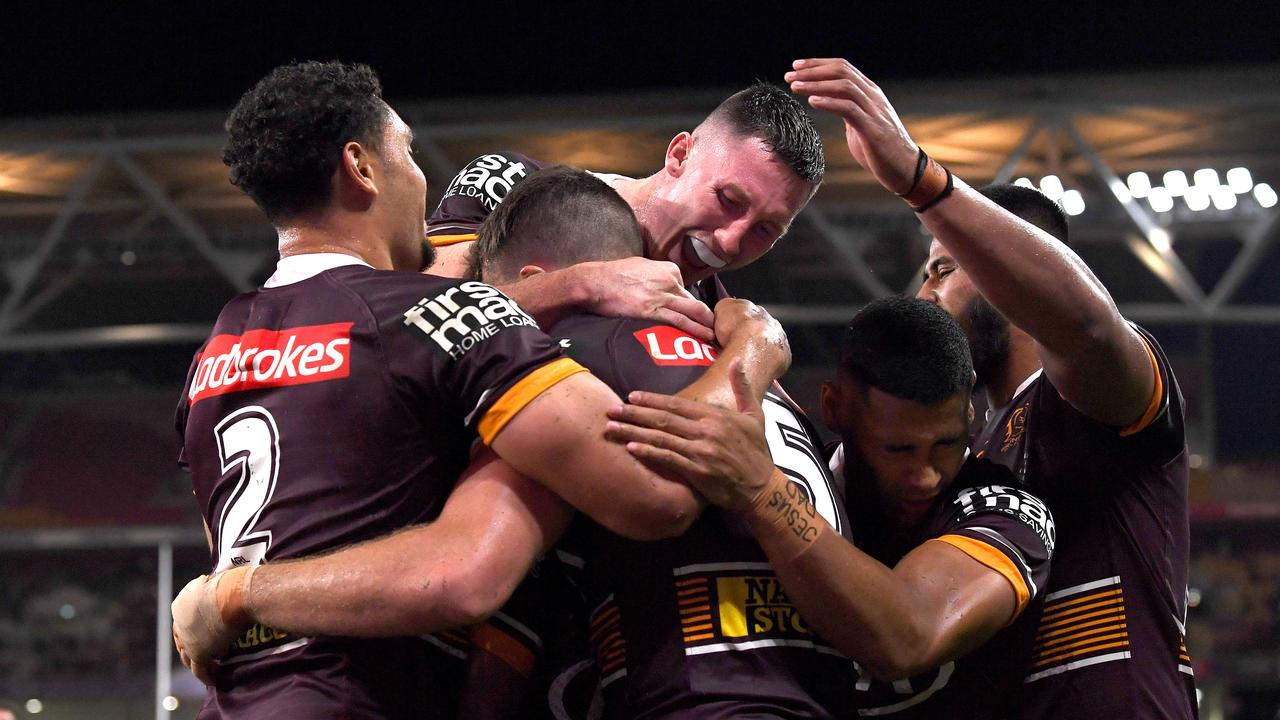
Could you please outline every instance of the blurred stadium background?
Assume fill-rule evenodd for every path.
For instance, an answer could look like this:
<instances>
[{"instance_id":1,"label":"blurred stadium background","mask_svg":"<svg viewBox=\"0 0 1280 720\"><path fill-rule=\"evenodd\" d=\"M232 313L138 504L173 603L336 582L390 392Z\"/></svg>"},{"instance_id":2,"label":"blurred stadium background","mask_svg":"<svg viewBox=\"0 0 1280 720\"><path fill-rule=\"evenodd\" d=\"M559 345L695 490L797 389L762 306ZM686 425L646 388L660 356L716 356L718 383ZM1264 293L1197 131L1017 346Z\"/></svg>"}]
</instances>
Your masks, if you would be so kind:
<instances>
[{"instance_id":1,"label":"blurred stadium background","mask_svg":"<svg viewBox=\"0 0 1280 720\"><path fill-rule=\"evenodd\" d=\"M17 8L15 37L0 59L0 491L0 705L23 717L77 718L193 717L203 691L170 653L166 612L175 587L207 568L207 553L189 482L177 469L172 414L188 363L226 299L265 280L273 266L275 235L250 202L228 183L220 157L222 119L240 92L277 63L297 58L364 60L382 73L388 96L414 131L434 200L459 166L485 151L507 149L605 172L652 173L671 135L692 126L725 95L757 77L776 80L799 52L844 53L879 80L921 145L971 183L1026 181L1059 199L1071 217L1074 247L1111 291L1126 316L1151 330L1169 353L1186 397L1191 449L1193 548L1188 635L1205 718L1274 718L1280 705L1280 370L1274 356L1280 341L1280 55L1274 2L1174 22L1114 6L1106 16L1006 17L971 8L911 22L889 11L818 10L810 17L750 18L728 6L685 7L678 28L717 28L669 39L667 20L619 21L596 5L568 17L479 18L478 11L432 10L382 26L330 28L314 18L234 18L231 7ZM914 292L928 241L911 213L872 183L847 155L841 126L823 117L829 167L823 188L776 250L752 267L724 278L732 291L766 305L788 328L796 358L786 386L808 408L834 359L832 338L863 301L891 292Z\"/></svg>"}]
</instances>

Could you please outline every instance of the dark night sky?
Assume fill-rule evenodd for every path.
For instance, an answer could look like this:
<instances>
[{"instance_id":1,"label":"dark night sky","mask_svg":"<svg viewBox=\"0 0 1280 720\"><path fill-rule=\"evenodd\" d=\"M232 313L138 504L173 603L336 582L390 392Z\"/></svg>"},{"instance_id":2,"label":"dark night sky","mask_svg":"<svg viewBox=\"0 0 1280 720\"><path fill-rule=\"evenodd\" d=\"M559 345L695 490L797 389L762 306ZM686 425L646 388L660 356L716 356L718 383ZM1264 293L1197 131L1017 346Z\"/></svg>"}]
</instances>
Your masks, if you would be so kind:
<instances>
[{"instance_id":1,"label":"dark night sky","mask_svg":"<svg viewBox=\"0 0 1280 720\"><path fill-rule=\"evenodd\" d=\"M373 3L171 2L77 3L18 0L6 8L0 54L0 117L185 109L222 109L274 65L293 59L363 60L378 69L391 99L734 86L759 78L778 81L794 56L837 55L849 57L874 79L1030 74L1280 62L1280 2L1162 3L1121 0L1101 4L1070 2L905 2L773 3L786 12L749 3L706 2L662 3L464 3L422 2L412 13Z\"/></svg>"}]
</instances>

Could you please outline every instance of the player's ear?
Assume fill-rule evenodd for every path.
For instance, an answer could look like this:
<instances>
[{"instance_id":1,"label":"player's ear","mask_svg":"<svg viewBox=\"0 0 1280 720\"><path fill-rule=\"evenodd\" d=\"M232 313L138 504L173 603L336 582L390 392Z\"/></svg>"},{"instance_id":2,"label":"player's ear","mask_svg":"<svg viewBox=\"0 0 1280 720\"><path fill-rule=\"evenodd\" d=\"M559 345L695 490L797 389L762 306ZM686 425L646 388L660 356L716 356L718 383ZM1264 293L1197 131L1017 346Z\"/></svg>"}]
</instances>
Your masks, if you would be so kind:
<instances>
[{"instance_id":1,"label":"player's ear","mask_svg":"<svg viewBox=\"0 0 1280 720\"><path fill-rule=\"evenodd\" d=\"M527 279L532 276L546 272L546 270L541 266L529 264L522 267L519 273L519 276L521 280Z\"/></svg>"},{"instance_id":2,"label":"player's ear","mask_svg":"<svg viewBox=\"0 0 1280 720\"><path fill-rule=\"evenodd\" d=\"M693 140L692 135L686 131L678 134L672 139L666 151L664 167L664 171L677 178L684 172L689 156Z\"/></svg>"},{"instance_id":3,"label":"player's ear","mask_svg":"<svg viewBox=\"0 0 1280 720\"><path fill-rule=\"evenodd\" d=\"M843 430L839 410L841 403L841 391L837 384L829 380L822 383L820 394L820 402L824 423L828 429L837 434L843 436Z\"/></svg>"},{"instance_id":4,"label":"player's ear","mask_svg":"<svg viewBox=\"0 0 1280 720\"><path fill-rule=\"evenodd\" d=\"M344 144L338 171L343 180L354 189L376 196L379 192L375 183L370 151L358 142L351 141Z\"/></svg>"}]
</instances>

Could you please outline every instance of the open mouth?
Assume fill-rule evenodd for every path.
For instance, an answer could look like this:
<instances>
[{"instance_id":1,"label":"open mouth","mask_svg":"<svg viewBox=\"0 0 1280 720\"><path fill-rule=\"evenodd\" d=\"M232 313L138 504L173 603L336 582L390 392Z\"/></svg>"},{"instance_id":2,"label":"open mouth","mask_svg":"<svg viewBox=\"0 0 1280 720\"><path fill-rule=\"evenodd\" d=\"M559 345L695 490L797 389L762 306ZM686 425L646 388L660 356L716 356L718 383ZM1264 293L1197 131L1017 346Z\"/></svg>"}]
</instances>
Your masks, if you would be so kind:
<instances>
[{"instance_id":1,"label":"open mouth","mask_svg":"<svg viewBox=\"0 0 1280 720\"><path fill-rule=\"evenodd\" d=\"M700 264L715 269L719 269L726 266L727 262L719 257L705 244L692 236L687 235L686 240Z\"/></svg>"}]
</instances>

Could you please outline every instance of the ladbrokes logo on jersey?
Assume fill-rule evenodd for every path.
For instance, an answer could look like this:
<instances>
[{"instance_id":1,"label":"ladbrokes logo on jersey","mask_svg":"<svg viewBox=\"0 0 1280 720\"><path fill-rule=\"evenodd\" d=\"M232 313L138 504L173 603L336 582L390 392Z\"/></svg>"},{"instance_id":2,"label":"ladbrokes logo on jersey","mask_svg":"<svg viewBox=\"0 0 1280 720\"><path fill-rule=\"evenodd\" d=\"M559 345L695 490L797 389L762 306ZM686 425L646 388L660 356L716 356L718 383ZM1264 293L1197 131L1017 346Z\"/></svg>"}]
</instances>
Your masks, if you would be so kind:
<instances>
[{"instance_id":1,"label":"ladbrokes logo on jersey","mask_svg":"<svg viewBox=\"0 0 1280 720\"><path fill-rule=\"evenodd\" d=\"M477 198L488 212L492 212L514 186L528 175L529 169L523 162L496 153L485 155L471 163L458 174L444 192L442 199L447 199L456 195Z\"/></svg>"},{"instance_id":2,"label":"ladbrokes logo on jersey","mask_svg":"<svg viewBox=\"0 0 1280 720\"><path fill-rule=\"evenodd\" d=\"M240 335L218 335L211 339L200 356L188 394L191 405L208 397L246 390L317 382L348 377L350 370L350 322L275 330L253 330Z\"/></svg>"},{"instance_id":3,"label":"ladbrokes logo on jersey","mask_svg":"<svg viewBox=\"0 0 1280 720\"><path fill-rule=\"evenodd\" d=\"M459 358L482 341L497 334L502 328L524 326L537 327L536 322L521 310L516 303L491 286L475 281L467 281L433 297L421 299L403 314L405 325L418 328L434 343L453 358Z\"/></svg>"},{"instance_id":4,"label":"ladbrokes logo on jersey","mask_svg":"<svg viewBox=\"0 0 1280 720\"><path fill-rule=\"evenodd\" d=\"M645 349L656 364L663 366L679 365L683 366L698 365L710 366L719 352L710 345L701 342L686 333L671 326L658 325L635 332L633 336Z\"/></svg>"}]
</instances>

